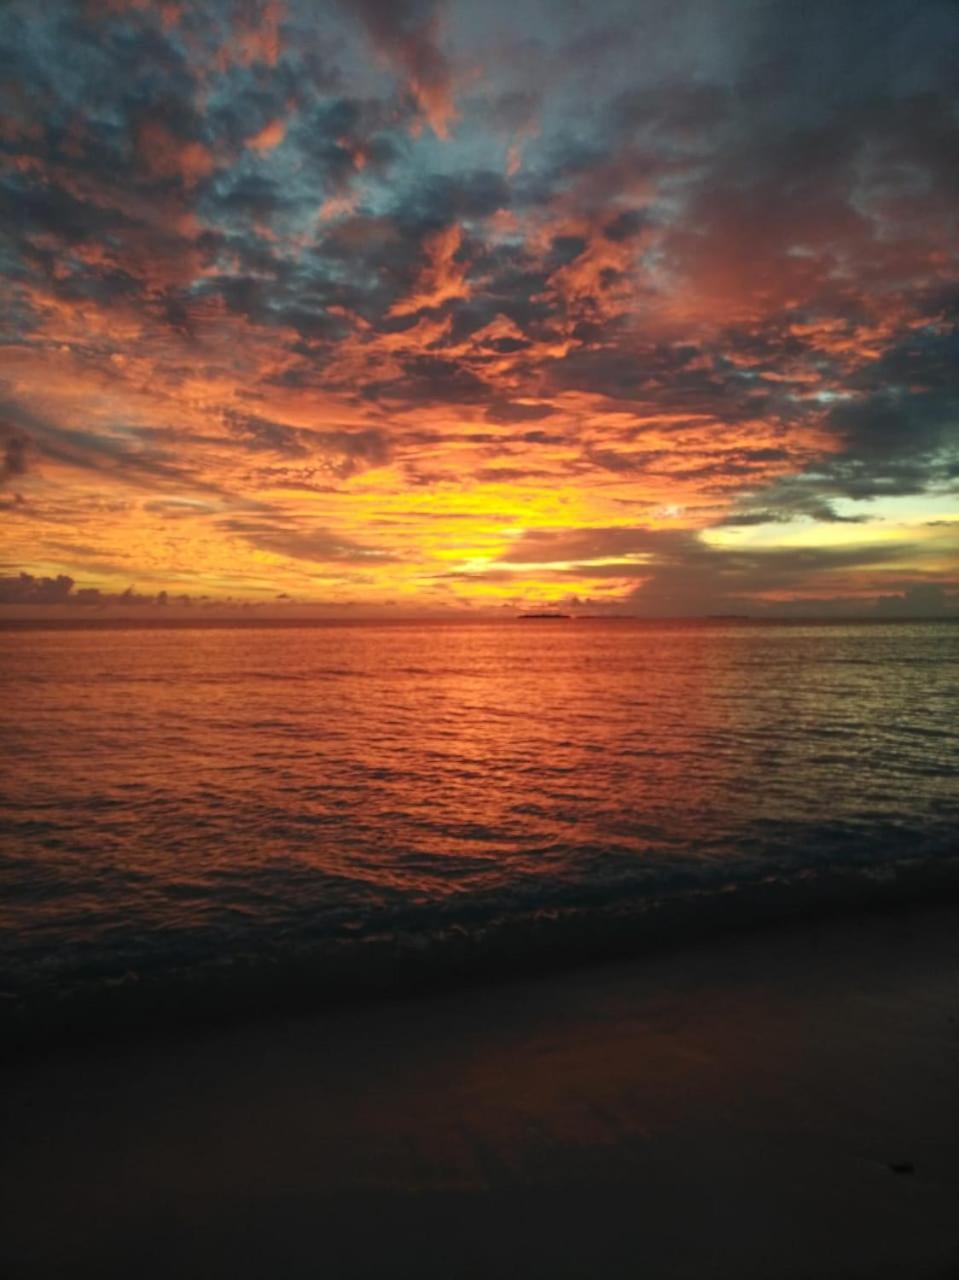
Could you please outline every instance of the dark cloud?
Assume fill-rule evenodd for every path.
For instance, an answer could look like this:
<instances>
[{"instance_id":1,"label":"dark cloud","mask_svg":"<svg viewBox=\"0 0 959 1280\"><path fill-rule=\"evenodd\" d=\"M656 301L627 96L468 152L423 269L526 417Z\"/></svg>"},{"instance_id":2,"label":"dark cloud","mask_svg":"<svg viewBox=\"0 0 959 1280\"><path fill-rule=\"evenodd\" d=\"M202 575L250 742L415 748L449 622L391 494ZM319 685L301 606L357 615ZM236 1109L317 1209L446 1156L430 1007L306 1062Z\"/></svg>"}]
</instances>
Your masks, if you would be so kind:
<instances>
[{"instance_id":1,"label":"dark cloud","mask_svg":"<svg viewBox=\"0 0 959 1280\"><path fill-rule=\"evenodd\" d=\"M361 470L388 464L392 455L391 441L384 432L375 428L361 430L342 430L322 431L310 430L306 437L324 452L333 457L332 468L339 477L345 478Z\"/></svg>"},{"instance_id":2,"label":"dark cloud","mask_svg":"<svg viewBox=\"0 0 959 1280\"><path fill-rule=\"evenodd\" d=\"M418 228L436 225L445 225L454 220L472 221L486 218L500 210L508 207L511 201L511 188L504 175L491 170L477 169L455 175L437 174L426 176L398 211L398 221Z\"/></svg>"},{"instance_id":3,"label":"dark cloud","mask_svg":"<svg viewBox=\"0 0 959 1280\"><path fill-rule=\"evenodd\" d=\"M22 465L28 444L40 456L82 471L107 475L132 485L157 486L182 483L186 478L194 487L197 482L185 460L175 458L171 453L144 445L140 440L122 435L109 435L93 429L73 429L62 427L34 414L15 402L0 402L0 414L6 415L12 425L7 427L8 438L18 442L14 448L14 461Z\"/></svg>"},{"instance_id":4,"label":"dark cloud","mask_svg":"<svg viewBox=\"0 0 959 1280\"><path fill-rule=\"evenodd\" d=\"M510 564L536 563L547 564L629 556L661 552L664 548L680 547L687 549L698 545L693 534L640 527L636 528L614 527L564 530L532 530L527 532L510 547L508 557Z\"/></svg>"},{"instance_id":5,"label":"dark cloud","mask_svg":"<svg viewBox=\"0 0 959 1280\"><path fill-rule=\"evenodd\" d=\"M444 138L455 116L452 69L438 42L438 6L435 0L347 0L346 9L363 23L377 51L392 63L405 83L405 88L438 135Z\"/></svg>"},{"instance_id":6,"label":"dark cloud","mask_svg":"<svg viewBox=\"0 0 959 1280\"><path fill-rule=\"evenodd\" d=\"M0 604L56 604L65 602L70 596L74 586L74 579L65 575L60 575L55 578L39 578L27 573L22 573L15 577L0 577Z\"/></svg>"},{"instance_id":7,"label":"dark cloud","mask_svg":"<svg viewBox=\"0 0 959 1280\"><path fill-rule=\"evenodd\" d=\"M295 457L305 457L309 451L305 442L306 433L302 429L273 421L251 414L230 411L224 415L226 424L231 432L244 447L256 451L273 452Z\"/></svg>"},{"instance_id":8,"label":"dark cloud","mask_svg":"<svg viewBox=\"0 0 959 1280\"><path fill-rule=\"evenodd\" d=\"M223 416L232 434L245 449L281 455L290 458L312 459L316 464L342 479L368 468L386 465L392 457L392 446L388 434L375 428L359 429L317 429L310 427L297 427L241 412L229 411Z\"/></svg>"},{"instance_id":9,"label":"dark cloud","mask_svg":"<svg viewBox=\"0 0 959 1280\"><path fill-rule=\"evenodd\" d=\"M299 524L279 514L265 512L259 515L233 516L218 521L219 528L226 534L238 536L256 548L296 559L320 563L341 562L356 564L386 563L393 558L388 552L353 542L326 529Z\"/></svg>"},{"instance_id":10,"label":"dark cloud","mask_svg":"<svg viewBox=\"0 0 959 1280\"><path fill-rule=\"evenodd\" d=\"M917 547L906 540L836 546L737 548L713 546L688 529L615 528L529 531L511 547L502 564L491 568L496 581L514 579L520 584L525 572L541 574L546 566L559 576L601 580L642 580L622 603L626 611L654 615L694 615L734 608L750 610L765 607L764 598L775 593L799 593L796 599L802 608L802 595L812 585L846 580L849 571L882 567L899 570L913 558ZM851 607L867 612L874 607L914 616L933 611L933 604L944 614L953 606L946 584L930 584L914 593L910 590L881 606L876 595L849 602Z\"/></svg>"},{"instance_id":11,"label":"dark cloud","mask_svg":"<svg viewBox=\"0 0 959 1280\"><path fill-rule=\"evenodd\" d=\"M877 601L877 609L880 615L888 617L942 617L954 615L957 610L957 594L954 590L952 597L940 584L927 583L908 587L899 595L881 595Z\"/></svg>"},{"instance_id":12,"label":"dark cloud","mask_svg":"<svg viewBox=\"0 0 959 1280\"><path fill-rule=\"evenodd\" d=\"M40 577L23 572L15 576L0 576L0 605L43 606L74 606L82 608L104 608L110 606L132 607L165 606L170 602L169 592L140 593L130 587L120 592L108 592L92 587L77 587L73 578L67 575L52 577ZM175 598L178 604L193 604L193 597L183 594Z\"/></svg>"},{"instance_id":13,"label":"dark cloud","mask_svg":"<svg viewBox=\"0 0 959 1280\"><path fill-rule=\"evenodd\" d=\"M618 214L604 226L603 231L605 237L616 242L627 241L639 235L648 224L647 215L641 210L627 210Z\"/></svg>"},{"instance_id":14,"label":"dark cloud","mask_svg":"<svg viewBox=\"0 0 959 1280\"><path fill-rule=\"evenodd\" d=\"M484 402L490 396L490 389L483 380L457 361L436 356L423 355L411 357L403 361L400 377L370 382L364 389L364 394L371 399L387 398L418 403L449 403L468 404Z\"/></svg>"},{"instance_id":15,"label":"dark cloud","mask_svg":"<svg viewBox=\"0 0 959 1280\"><path fill-rule=\"evenodd\" d=\"M28 443L27 436L8 424L0 422L0 446L2 446L2 459L0 459L0 484L16 479L25 475L27 471Z\"/></svg>"}]
</instances>

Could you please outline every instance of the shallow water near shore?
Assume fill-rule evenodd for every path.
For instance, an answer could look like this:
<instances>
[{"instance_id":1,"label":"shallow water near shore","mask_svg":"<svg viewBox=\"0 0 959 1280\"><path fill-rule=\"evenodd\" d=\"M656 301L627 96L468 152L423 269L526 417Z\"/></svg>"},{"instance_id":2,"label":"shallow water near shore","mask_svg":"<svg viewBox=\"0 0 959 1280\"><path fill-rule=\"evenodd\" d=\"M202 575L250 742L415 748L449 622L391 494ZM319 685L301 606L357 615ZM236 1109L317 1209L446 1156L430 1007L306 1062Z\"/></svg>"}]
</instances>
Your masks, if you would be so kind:
<instances>
[{"instance_id":1,"label":"shallow water near shore","mask_svg":"<svg viewBox=\"0 0 959 1280\"><path fill-rule=\"evenodd\" d=\"M512 619L500 623L39 629L0 632L0 662L7 691L0 707L0 743L5 758L0 961L5 1015L28 1021L33 1011L95 999L133 1007L142 993L204 991L242 1004L244 988L349 984L365 973L492 962L572 947L588 952L612 935L623 948L659 927L666 934L715 906L740 923L795 903L817 909L908 883L912 895L937 895L955 873L959 824L959 626L950 623L862 624L647 623L587 619L544 625Z\"/></svg>"}]
</instances>

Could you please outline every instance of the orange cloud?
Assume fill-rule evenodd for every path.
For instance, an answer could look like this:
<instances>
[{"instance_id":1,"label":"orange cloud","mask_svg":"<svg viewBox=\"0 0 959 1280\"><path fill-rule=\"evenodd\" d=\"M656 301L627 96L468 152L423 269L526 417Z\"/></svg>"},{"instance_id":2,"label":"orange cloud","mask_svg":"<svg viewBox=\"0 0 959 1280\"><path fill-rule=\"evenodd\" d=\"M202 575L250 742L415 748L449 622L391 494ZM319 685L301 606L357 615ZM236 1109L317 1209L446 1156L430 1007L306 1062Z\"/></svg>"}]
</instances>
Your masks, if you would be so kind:
<instances>
[{"instance_id":1,"label":"orange cloud","mask_svg":"<svg viewBox=\"0 0 959 1280\"><path fill-rule=\"evenodd\" d=\"M468 298L471 294L467 278L467 264L455 260L462 243L462 231L458 225L453 224L428 236L423 247L427 261L412 292L406 297L395 302L390 309L390 314L398 316L414 314L421 310L438 307L449 301Z\"/></svg>"},{"instance_id":2,"label":"orange cloud","mask_svg":"<svg viewBox=\"0 0 959 1280\"><path fill-rule=\"evenodd\" d=\"M215 167L213 155L202 143L177 137L158 118L144 120L137 132L137 151L141 166L153 177L164 178L178 178L187 186L192 186L201 178L212 172Z\"/></svg>"},{"instance_id":3,"label":"orange cloud","mask_svg":"<svg viewBox=\"0 0 959 1280\"><path fill-rule=\"evenodd\" d=\"M257 151L266 151L271 150L277 146L283 141L286 131L286 124L282 119L278 118L269 122L256 133L246 139L246 146Z\"/></svg>"},{"instance_id":4,"label":"orange cloud","mask_svg":"<svg viewBox=\"0 0 959 1280\"><path fill-rule=\"evenodd\" d=\"M282 47L280 27L284 14L284 6L276 0L253 0L241 9L234 29L228 41L219 49L216 58L218 68L224 70L234 63L245 67L261 62L268 67L276 67Z\"/></svg>"}]
</instances>

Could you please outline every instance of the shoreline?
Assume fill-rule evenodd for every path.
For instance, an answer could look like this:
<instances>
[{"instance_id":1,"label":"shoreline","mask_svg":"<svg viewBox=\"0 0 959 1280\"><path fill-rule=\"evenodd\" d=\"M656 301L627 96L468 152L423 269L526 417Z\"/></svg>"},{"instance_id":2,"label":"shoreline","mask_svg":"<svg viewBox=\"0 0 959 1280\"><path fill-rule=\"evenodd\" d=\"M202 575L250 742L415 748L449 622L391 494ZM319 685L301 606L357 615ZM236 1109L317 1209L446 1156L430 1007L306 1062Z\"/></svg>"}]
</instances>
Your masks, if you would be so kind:
<instances>
[{"instance_id":1,"label":"shoreline","mask_svg":"<svg viewBox=\"0 0 959 1280\"><path fill-rule=\"evenodd\" d=\"M959 1113L959 909L948 908L861 914L705 939L627 960L317 1012L116 1042L90 1043L4 1068L1 1270L12 1280L70 1274L375 1277L491 1276L810 1277L942 1277L959 1275Z\"/></svg>"},{"instance_id":2,"label":"shoreline","mask_svg":"<svg viewBox=\"0 0 959 1280\"><path fill-rule=\"evenodd\" d=\"M807 872L794 877L683 891L571 909L550 907L501 919L479 917L472 927L453 917L443 928L398 929L348 941L331 937L286 952L257 951L254 939L239 954L147 973L107 975L74 989L9 987L0 1006L0 1060L37 1059L89 1045L184 1035L283 1016L316 1015L354 1006L361 1008L448 992L455 993L619 963L641 962L698 946L714 946L842 921L899 916L945 905L959 909L959 858L937 855L849 871Z\"/></svg>"}]
</instances>

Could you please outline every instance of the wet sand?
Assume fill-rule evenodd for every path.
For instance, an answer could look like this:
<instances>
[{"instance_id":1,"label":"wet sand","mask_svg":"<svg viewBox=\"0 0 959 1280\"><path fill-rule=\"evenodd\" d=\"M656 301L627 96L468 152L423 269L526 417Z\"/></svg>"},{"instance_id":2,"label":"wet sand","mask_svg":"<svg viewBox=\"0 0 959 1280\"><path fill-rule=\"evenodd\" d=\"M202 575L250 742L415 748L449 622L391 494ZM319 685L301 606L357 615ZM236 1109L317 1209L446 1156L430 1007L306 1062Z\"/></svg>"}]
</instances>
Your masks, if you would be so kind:
<instances>
[{"instance_id":1,"label":"wet sand","mask_svg":"<svg viewBox=\"0 0 959 1280\"><path fill-rule=\"evenodd\" d=\"M7 1067L3 1077L0 1275L132 1277L569 1277L920 1278L959 1276L959 914L951 910L795 926L774 936L755 934L590 969L301 1017L75 1050Z\"/></svg>"}]
</instances>

